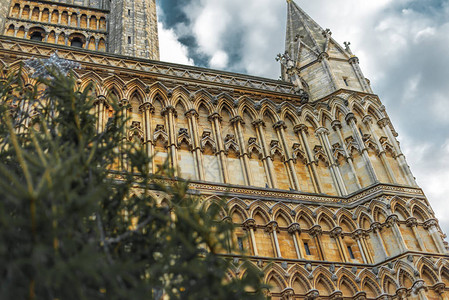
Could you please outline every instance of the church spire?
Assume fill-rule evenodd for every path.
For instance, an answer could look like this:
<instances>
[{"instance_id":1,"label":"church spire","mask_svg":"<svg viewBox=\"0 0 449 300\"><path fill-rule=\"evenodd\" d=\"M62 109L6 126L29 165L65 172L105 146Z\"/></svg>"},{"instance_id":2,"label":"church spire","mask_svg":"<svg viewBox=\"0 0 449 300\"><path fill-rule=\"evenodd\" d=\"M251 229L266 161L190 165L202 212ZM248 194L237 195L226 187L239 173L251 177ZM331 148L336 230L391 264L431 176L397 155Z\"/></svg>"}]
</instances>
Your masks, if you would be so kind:
<instances>
[{"instance_id":1,"label":"church spire","mask_svg":"<svg viewBox=\"0 0 449 300\"><path fill-rule=\"evenodd\" d=\"M340 45L331 37L332 33L329 29L324 29L317 23L292 0L287 0L288 11L286 36L285 45L285 54L278 56L278 60L281 62L282 76L283 80L288 81L295 85L297 92L304 94L305 93L313 100L324 97L339 90L347 90L360 91L368 93L373 93L359 66L357 57L352 53L347 42L346 49Z\"/></svg>"},{"instance_id":2,"label":"church spire","mask_svg":"<svg viewBox=\"0 0 449 300\"><path fill-rule=\"evenodd\" d=\"M311 49L319 53L323 52L327 41L330 35L330 30L325 30L319 25L306 13L292 0L287 0L288 9L286 43L286 50L290 55L292 57L296 59L298 55L298 45L300 40Z\"/></svg>"}]
</instances>

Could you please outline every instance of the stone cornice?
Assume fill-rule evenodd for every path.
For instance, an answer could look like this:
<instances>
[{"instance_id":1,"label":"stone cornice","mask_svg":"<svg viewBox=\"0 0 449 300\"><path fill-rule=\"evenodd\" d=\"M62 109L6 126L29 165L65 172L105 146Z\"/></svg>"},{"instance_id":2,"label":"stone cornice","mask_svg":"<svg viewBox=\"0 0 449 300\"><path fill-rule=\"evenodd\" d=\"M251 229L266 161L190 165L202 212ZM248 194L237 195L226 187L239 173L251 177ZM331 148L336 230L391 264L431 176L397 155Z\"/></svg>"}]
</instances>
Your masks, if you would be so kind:
<instances>
[{"instance_id":1,"label":"stone cornice","mask_svg":"<svg viewBox=\"0 0 449 300\"><path fill-rule=\"evenodd\" d=\"M154 76L170 78L181 80L194 84L202 83L207 86L213 85L216 87L228 87L240 90L247 90L267 94L272 94L286 98L285 100L300 101L299 96L295 94L293 85L289 83L260 77L190 66L119 55L106 52L101 52L69 47L62 45L52 44L5 36L0 36L0 53L5 52L10 54L14 54L25 59L32 57L45 57L50 55L57 50L60 57L72 60L76 60L84 66L96 67L100 69L112 69L129 70L129 73L134 75L140 72Z\"/></svg>"}]
</instances>

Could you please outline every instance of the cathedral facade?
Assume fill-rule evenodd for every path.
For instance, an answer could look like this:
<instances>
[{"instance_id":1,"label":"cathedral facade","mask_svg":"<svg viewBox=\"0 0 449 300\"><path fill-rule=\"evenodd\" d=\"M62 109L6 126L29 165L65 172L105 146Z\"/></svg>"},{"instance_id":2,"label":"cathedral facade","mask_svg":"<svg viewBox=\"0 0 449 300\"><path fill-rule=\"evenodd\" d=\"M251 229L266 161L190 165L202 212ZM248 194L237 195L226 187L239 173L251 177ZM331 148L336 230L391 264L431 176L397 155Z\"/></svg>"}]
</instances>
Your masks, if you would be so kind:
<instances>
[{"instance_id":1,"label":"cathedral facade","mask_svg":"<svg viewBox=\"0 0 449 300\"><path fill-rule=\"evenodd\" d=\"M343 46L333 39L330 30L324 30L292 0L287 0L288 11L285 54L278 56L282 71L282 81L157 61L159 56L155 0L0 0L0 76L6 76L21 67L23 61L33 57L44 58L56 53L61 58L79 62L82 67L75 71L81 89L94 82L99 132L104 130L107 120L114 112L108 102L112 96L119 100L129 120L126 137L130 142L139 143L153 160L150 168L154 173L167 159L179 177L191 180L190 189L203 201L212 201L218 197L226 197L230 210L229 217L236 225L234 241L244 254L226 253L235 264L228 276L242 277L245 271L239 267L245 257L264 272L266 282L272 286L268 296L276 299L449 299L449 276L448 249L433 211L423 192L417 185L396 138L397 134L384 107L360 69L358 60L347 43ZM34 80L25 66L24 81L33 85Z\"/></svg>"}]
</instances>

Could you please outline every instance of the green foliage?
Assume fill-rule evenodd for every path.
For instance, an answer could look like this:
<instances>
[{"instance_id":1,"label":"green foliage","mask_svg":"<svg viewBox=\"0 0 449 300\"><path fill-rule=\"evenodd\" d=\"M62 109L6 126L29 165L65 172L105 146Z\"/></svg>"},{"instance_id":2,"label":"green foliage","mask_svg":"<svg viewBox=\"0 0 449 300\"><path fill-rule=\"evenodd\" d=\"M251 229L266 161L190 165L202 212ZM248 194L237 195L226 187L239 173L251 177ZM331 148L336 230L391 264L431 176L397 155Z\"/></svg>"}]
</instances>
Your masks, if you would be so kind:
<instances>
[{"instance_id":1,"label":"green foliage","mask_svg":"<svg viewBox=\"0 0 449 300\"><path fill-rule=\"evenodd\" d=\"M62 74L55 68L50 68L48 78L39 78L34 86L24 86L19 72L0 82L0 299L160 299L163 293L171 299L263 299L260 272L246 262L241 269L246 270L242 279L226 279L232 262L217 253L228 247L233 225L225 219L226 209L224 203L201 204L189 191L188 182L149 174L148 169L149 159L141 149L123 139L125 121L120 114L121 106L111 103L118 113L109 120L105 132L97 133L93 99L88 95L93 91L91 86L82 91L77 88L75 78L71 75ZM112 167L126 157L128 169L136 172L111 172ZM168 201L164 204L159 203L154 194L164 195ZM168 167L162 170L164 176L174 174Z\"/></svg>"}]
</instances>

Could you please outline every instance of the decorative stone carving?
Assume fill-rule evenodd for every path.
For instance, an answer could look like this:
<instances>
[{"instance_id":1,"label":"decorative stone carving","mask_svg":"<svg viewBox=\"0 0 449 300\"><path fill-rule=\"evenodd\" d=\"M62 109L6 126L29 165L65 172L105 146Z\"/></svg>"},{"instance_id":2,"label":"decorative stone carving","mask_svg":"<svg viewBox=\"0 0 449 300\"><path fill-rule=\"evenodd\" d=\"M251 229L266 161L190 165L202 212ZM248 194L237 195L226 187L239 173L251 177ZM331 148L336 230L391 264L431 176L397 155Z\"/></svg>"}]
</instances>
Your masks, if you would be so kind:
<instances>
[{"instance_id":1,"label":"decorative stone carving","mask_svg":"<svg viewBox=\"0 0 449 300\"><path fill-rule=\"evenodd\" d=\"M336 143L332 145L332 149L334 157L337 160L337 162L340 156L346 159L346 154L343 148L340 144L341 143Z\"/></svg>"},{"instance_id":2,"label":"decorative stone carving","mask_svg":"<svg viewBox=\"0 0 449 300\"><path fill-rule=\"evenodd\" d=\"M418 224L418 222L416 218L415 217L411 217L407 219L406 222L406 226L411 227L416 227Z\"/></svg>"},{"instance_id":3,"label":"decorative stone carving","mask_svg":"<svg viewBox=\"0 0 449 300\"><path fill-rule=\"evenodd\" d=\"M274 231L278 232L279 231L278 224L276 221L272 221L268 223L265 229L266 232L272 233Z\"/></svg>"},{"instance_id":4,"label":"decorative stone carving","mask_svg":"<svg viewBox=\"0 0 449 300\"><path fill-rule=\"evenodd\" d=\"M224 141L225 142L224 145L226 154L228 154L231 149L235 151L238 155L240 151L240 148L237 142L236 142L234 134L227 134Z\"/></svg>"},{"instance_id":5,"label":"decorative stone carving","mask_svg":"<svg viewBox=\"0 0 449 300\"><path fill-rule=\"evenodd\" d=\"M319 236L322 234L322 227L319 225L314 225L309 231L310 235L314 237Z\"/></svg>"},{"instance_id":6,"label":"decorative stone carving","mask_svg":"<svg viewBox=\"0 0 449 300\"><path fill-rule=\"evenodd\" d=\"M153 135L153 142L156 143L157 143L158 140L161 140L164 144L166 146L168 145L168 141L169 141L168 135L165 130L165 126L161 124L157 124L159 125L156 125L155 131Z\"/></svg>"},{"instance_id":7,"label":"decorative stone carving","mask_svg":"<svg viewBox=\"0 0 449 300\"><path fill-rule=\"evenodd\" d=\"M249 231L251 229L256 229L257 225L256 226L256 221L253 219L248 219L242 224L244 229Z\"/></svg>"},{"instance_id":8,"label":"decorative stone carving","mask_svg":"<svg viewBox=\"0 0 449 300\"><path fill-rule=\"evenodd\" d=\"M306 135L307 133L308 135L308 128L305 124L302 124L294 126L294 132L297 134L301 132L302 131L304 131Z\"/></svg>"},{"instance_id":9,"label":"decorative stone carving","mask_svg":"<svg viewBox=\"0 0 449 300\"><path fill-rule=\"evenodd\" d=\"M272 159L274 159L276 155L278 155L280 156L282 161L286 160L282 149L280 146L280 145L279 141L275 140L272 140L270 143L270 154Z\"/></svg>"},{"instance_id":10,"label":"decorative stone carving","mask_svg":"<svg viewBox=\"0 0 449 300\"><path fill-rule=\"evenodd\" d=\"M322 146L320 145L316 145L313 150L314 151L314 155L316 162L320 161L320 160L324 162L326 166L329 166L329 161L324 151Z\"/></svg>"},{"instance_id":11,"label":"decorative stone carving","mask_svg":"<svg viewBox=\"0 0 449 300\"><path fill-rule=\"evenodd\" d=\"M292 149L293 149L292 154L294 159L297 160L298 160L305 164L307 163L307 161L305 153L301 148L301 145L298 143L294 143Z\"/></svg>"},{"instance_id":12,"label":"decorative stone carving","mask_svg":"<svg viewBox=\"0 0 449 300\"><path fill-rule=\"evenodd\" d=\"M331 238L337 239L337 238L341 236L342 232L342 228L340 227L336 227L332 229L330 233Z\"/></svg>"},{"instance_id":13,"label":"decorative stone carving","mask_svg":"<svg viewBox=\"0 0 449 300\"><path fill-rule=\"evenodd\" d=\"M319 296L319 291L314 289L312 290L310 290L305 296L305 300L314 300L318 298Z\"/></svg>"},{"instance_id":14,"label":"decorative stone carving","mask_svg":"<svg viewBox=\"0 0 449 300\"><path fill-rule=\"evenodd\" d=\"M191 138L188 133L188 129L184 128L180 128L178 134L177 143L178 147L180 147L182 143L186 143L191 150L193 147L192 143Z\"/></svg>"},{"instance_id":15,"label":"decorative stone carving","mask_svg":"<svg viewBox=\"0 0 449 300\"><path fill-rule=\"evenodd\" d=\"M132 121L132 123L129 130L128 129L127 138L130 142L131 141L135 138L136 138L141 142L143 143L144 141L144 133L142 129L141 130L141 126L140 122L136 121Z\"/></svg>"},{"instance_id":16,"label":"decorative stone carving","mask_svg":"<svg viewBox=\"0 0 449 300\"><path fill-rule=\"evenodd\" d=\"M293 223L288 227L288 231L290 234L294 234L294 233L298 232L299 235L301 233L301 229L299 224L297 223Z\"/></svg>"},{"instance_id":17,"label":"decorative stone carving","mask_svg":"<svg viewBox=\"0 0 449 300\"><path fill-rule=\"evenodd\" d=\"M207 130L204 130L202 136L201 140L200 142L202 151L204 151L204 150L208 144L210 146L213 152L216 152L216 144L214 140L212 139L211 135L211 131Z\"/></svg>"},{"instance_id":18,"label":"decorative stone carving","mask_svg":"<svg viewBox=\"0 0 449 300\"><path fill-rule=\"evenodd\" d=\"M248 149L247 149L249 157L252 158L253 153L257 154L259 159L262 159L263 155L262 149L260 145L257 142L257 138L253 137L250 137L248 141Z\"/></svg>"},{"instance_id":19,"label":"decorative stone carving","mask_svg":"<svg viewBox=\"0 0 449 300\"><path fill-rule=\"evenodd\" d=\"M350 136L345 139L346 145L346 146L348 153L352 153L353 151L360 152L361 152L361 150L359 144L354 140L353 136Z\"/></svg>"}]
</instances>

